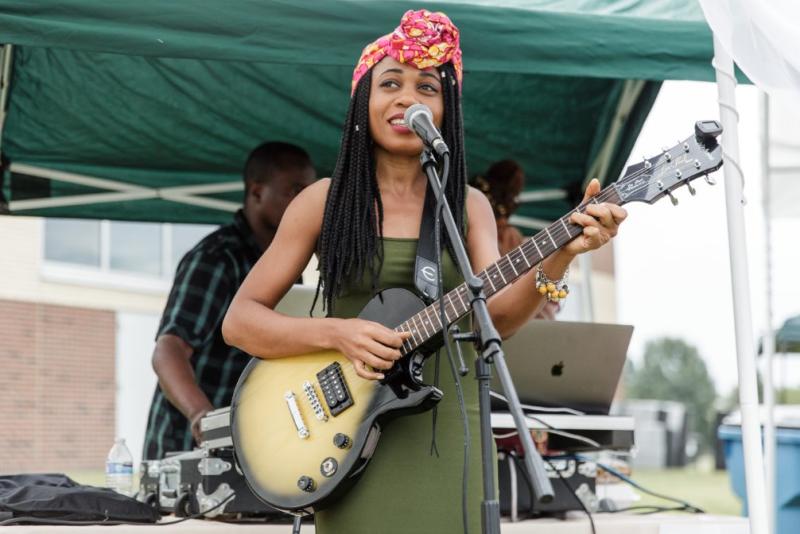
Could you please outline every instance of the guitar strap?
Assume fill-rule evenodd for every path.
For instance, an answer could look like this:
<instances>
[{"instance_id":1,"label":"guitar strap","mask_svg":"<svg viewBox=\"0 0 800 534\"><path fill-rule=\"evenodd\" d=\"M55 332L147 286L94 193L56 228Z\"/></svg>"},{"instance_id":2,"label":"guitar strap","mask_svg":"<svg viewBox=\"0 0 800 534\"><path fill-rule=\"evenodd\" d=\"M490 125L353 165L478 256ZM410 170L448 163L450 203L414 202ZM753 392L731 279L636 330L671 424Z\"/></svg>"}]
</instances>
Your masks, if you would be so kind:
<instances>
[{"instance_id":1,"label":"guitar strap","mask_svg":"<svg viewBox=\"0 0 800 534\"><path fill-rule=\"evenodd\" d=\"M430 304L438 298L438 267L436 261L435 234L434 236L436 197L429 184L426 191L417 249L414 273L414 279L415 285L426 304Z\"/></svg>"},{"instance_id":2,"label":"guitar strap","mask_svg":"<svg viewBox=\"0 0 800 534\"><path fill-rule=\"evenodd\" d=\"M436 197L429 183L426 191L415 262L414 277L415 286L426 305L433 303L438 297L438 266L436 260L435 233L435 219ZM432 421L430 452L431 456L439 457L436 435L438 410L436 404L431 411ZM438 388L440 380L440 351L437 350L434 357L434 386Z\"/></svg>"}]
</instances>

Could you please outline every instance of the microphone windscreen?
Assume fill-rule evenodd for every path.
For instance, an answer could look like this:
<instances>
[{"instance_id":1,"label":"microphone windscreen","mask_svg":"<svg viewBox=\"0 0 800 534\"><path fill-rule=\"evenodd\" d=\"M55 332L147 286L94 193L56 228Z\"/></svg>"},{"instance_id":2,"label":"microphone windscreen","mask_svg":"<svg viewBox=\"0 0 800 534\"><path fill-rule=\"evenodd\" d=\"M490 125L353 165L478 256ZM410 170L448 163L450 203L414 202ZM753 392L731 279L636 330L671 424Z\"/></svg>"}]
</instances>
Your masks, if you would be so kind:
<instances>
[{"instance_id":1,"label":"microphone windscreen","mask_svg":"<svg viewBox=\"0 0 800 534\"><path fill-rule=\"evenodd\" d=\"M419 113L422 113L428 116L428 117L432 122L432 113L429 107L423 104L418 103L414 104L407 109L404 115L404 119L407 125L411 126L413 117Z\"/></svg>"}]
</instances>

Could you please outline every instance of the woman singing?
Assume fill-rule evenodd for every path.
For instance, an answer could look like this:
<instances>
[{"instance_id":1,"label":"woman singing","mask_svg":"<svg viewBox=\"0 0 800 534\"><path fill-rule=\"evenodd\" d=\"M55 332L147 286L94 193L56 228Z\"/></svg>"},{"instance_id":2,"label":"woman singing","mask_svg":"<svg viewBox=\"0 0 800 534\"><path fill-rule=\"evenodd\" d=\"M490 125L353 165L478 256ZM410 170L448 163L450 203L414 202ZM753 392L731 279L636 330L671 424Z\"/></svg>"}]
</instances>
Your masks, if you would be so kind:
<instances>
[{"instance_id":1,"label":"woman singing","mask_svg":"<svg viewBox=\"0 0 800 534\"><path fill-rule=\"evenodd\" d=\"M458 30L444 14L422 10L405 12L397 29L366 47L354 71L350 104L343 128L341 146L333 175L306 188L289 206L273 242L241 286L222 325L225 340L254 356L265 359L329 349L345 354L360 377L379 380L399 357L404 336L379 324L354 318L377 290L398 286L414 291L413 272L427 183L419 158L424 145L402 120L407 107L419 102L428 106L453 156L445 194L462 233L474 272L480 271L499 258L495 220L491 206L481 191L467 187L461 105L462 62ZM439 385L445 396L438 406L436 441L438 455L431 452L432 428L430 414L400 417L385 427L377 449L363 476L334 506L316 513L317 534L462 533L462 503L463 431L453 375L444 366ZM573 214L572 221L584 227L583 234L543 262L541 275L557 284L576 255L600 247L615 235L627 213L617 205L589 205L586 214ZM550 296L537 291L535 268L490 300L489 308L497 329L506 338L534 314ZM327 318L294 318L273 311L314 254L318 254L321 292L328 314ZM471 437L468 506L470 532L480 532L481 479L477 388L472 378L464 381L464 398ZM462 282L448 252L442 253L445 292ZM599 182L593 181L586 190L588 197L599 192ZM433 364L426 365L425 381L433 383ZM464 358L472 363L474 353Z\"/></svg>"}]
</instances>

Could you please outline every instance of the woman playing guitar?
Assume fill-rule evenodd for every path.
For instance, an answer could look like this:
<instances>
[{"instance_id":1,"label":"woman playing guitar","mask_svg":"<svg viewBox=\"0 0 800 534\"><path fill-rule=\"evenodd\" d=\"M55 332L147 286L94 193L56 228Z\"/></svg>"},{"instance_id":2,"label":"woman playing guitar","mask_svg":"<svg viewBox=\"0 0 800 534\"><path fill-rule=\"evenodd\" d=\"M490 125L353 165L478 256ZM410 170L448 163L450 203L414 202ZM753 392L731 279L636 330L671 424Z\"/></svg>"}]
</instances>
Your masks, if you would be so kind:
<instances>
[{"instance_id":1,"label":"woman playing guitar","mask_svg":"<svg viewBox=\"0 0 800 534\"><path fill-rule=\"evenodd\" d=\"M222 328L226 341L256 357L266 359L332 349L345 355L360 378L377 379L401 357L400 348L406 336L377 323L354 318L377 290L395 286L414 290L413 269L427 183L419 159L424 144L403 122L404 111L417 102L428 106L452 153L452 164L445 194L463 233L473 270L478 272L499 258L495 220L490 204L479 190L467 187L461 107L462 64L458 30L444 14L409 10L395 31L366 46L354 73L351 99L334 174L305 189L289 206L273 242L241 286L228 311ZM431 451L431 419L418 414L399 418L384 428L380 444L360 481L333 506L315 514L317 533L462 533L462 482L463 438L454 378L445 369L438 384L445 396L438 406L436 437L438 455ZM560 280L575 255L600 247L615 236L626 210L611 204L595 204L570 219L583 227L583 234L546 259L541 267L548 280ZM489 308L499 332L507 338L543 306L545 298L536 288L536 268L490 300ZM319 257L321 290L328 318L293 318L273 311L308 263L313 253ZM472 439L467 506L471 532L479 532L481 488L477 390L469 380L463 390ZM461 282L449 253L442 254L445 292ZM596 179L587 186L587 198L601 190ZM426 365L425 375L432 383L433 365Z\"/></svg>"}]
</instances>

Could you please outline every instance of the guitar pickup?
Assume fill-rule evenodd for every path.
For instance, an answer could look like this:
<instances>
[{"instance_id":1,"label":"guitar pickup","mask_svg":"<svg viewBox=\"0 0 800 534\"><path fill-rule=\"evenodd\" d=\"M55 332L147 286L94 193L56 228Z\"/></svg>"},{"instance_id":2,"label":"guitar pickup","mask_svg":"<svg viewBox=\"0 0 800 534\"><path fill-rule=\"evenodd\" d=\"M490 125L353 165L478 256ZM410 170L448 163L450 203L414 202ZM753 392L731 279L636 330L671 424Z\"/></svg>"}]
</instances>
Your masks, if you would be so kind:
<instances>
[{"instance_id":1,"label":"guitar pickup","mask_svg":"<svg viewBox=\"0 0 800 534\"><path fill-rule=\"evenodd\" d=\"M323 422L329 420L322 406L319 398L311 382L306 380L303 384L303 389L308 399L316 418Z\"/></svg>"},{"instance_id":2,"label":"guitar pickup","mask_svg":"<svg viewBox=\"0 0 800 534\"><path fill-rule=\"evenodd\" d=\"M334 417L352 405L354 402L342 372L341 365L337 362L335 362L316 374L318 382L330 414Z\"/></svg>"}]
</instances>

